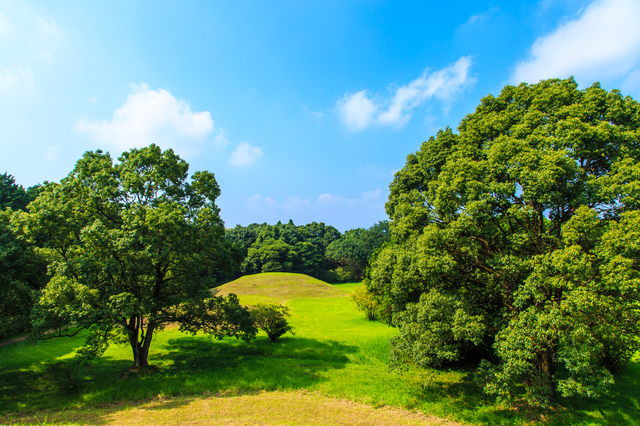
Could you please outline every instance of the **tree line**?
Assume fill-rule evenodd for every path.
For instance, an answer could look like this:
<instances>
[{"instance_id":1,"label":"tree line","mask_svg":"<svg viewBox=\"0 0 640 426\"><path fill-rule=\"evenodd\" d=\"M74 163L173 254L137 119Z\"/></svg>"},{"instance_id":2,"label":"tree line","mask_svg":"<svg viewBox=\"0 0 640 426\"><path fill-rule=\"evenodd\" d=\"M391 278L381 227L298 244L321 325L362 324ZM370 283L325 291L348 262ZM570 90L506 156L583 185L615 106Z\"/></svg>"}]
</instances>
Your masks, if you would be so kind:
<instances>
[{"instance_id":1,"label":"tree line","mask_svg":"<svg viewBox=\"0 0 640 426\"><path fill-rule=\"evenodd\" d=\"M387 221L382 221L367 229L360 228L349 230L342 234L332 226L314 222L301 226L296 226L291 219L286 225L280 222L274 225L254 224L244 227L239 225L226 231L226 237L242 250L244 259L237 274L243 275L265 272L294 272L306 274L332 283L361 281L371 255L386 242L390 240L389 226Z\"/></svg>"}]
</instances>

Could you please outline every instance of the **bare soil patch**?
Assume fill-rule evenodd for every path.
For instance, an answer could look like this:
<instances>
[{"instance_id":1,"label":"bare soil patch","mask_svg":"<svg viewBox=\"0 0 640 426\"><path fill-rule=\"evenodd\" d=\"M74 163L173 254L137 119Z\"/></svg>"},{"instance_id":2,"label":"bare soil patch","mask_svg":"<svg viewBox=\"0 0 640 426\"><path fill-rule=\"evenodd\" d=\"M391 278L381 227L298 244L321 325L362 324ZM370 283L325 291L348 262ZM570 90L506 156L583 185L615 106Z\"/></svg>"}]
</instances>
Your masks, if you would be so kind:
<instances>
[{"instance_id":1,"label":"bare soil patch","mask_svg":"<svg viewBox=\"0 0 640 426\"><path fill-rule=\"evenodd\" d=\"M387 425L431 425L452 426L461 424L452 421L403 409L387 407L375 407L342 399L327 398L317 393L303 391L287 392L276 391L245 394L218 394L209 397L158 399L133 407L116 406L108 408L69 410L57 413L43 413L23 418L5 419L11 422L38 423L46 419L46 424L71 424L130 425L205 425L212 424L229 426L244 425L354 425L368 426Z\"/></svg>"}]
</instances>

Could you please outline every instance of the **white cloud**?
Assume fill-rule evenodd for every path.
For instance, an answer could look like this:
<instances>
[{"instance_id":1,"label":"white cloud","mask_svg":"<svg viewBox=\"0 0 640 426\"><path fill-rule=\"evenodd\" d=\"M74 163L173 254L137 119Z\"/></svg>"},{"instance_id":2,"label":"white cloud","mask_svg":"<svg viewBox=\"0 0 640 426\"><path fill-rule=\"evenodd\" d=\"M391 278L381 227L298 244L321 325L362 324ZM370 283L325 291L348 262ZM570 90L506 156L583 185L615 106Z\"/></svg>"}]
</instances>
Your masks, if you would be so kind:
<instances>
[{"instance_id":1,"label":"white cloud","mask_svg":"<svg viewBox=\"0 0 640 426\"><path fill-rule=\"evenodd\" d=\"M362 194L362 199L365 200L375 200L381 198L382 192L380 188L375 189L377 190L371 191L364 191Z\"/></svg>"},{"instance_id":2,"label":"white cloud","mask_svg":"<svg viewBox=\"0 0 640 426\"><path fill-rule=\"evenodd\" d=\"M445 68L436 72L429 74L427 70L417 79L404 86L398 88L389 108L378 117L379 121L384 124L395 124L402 125L409 121L412 110L433 97L448 101L458 92L466 86L475 82L475 79L469 76L469 71L471 64L471 58L467 56L461 58L451 66Z\"/></svg>"},{"instance_id":3,"label":"white cloud","mask_svg":"<svg viewBox=\"0 0 640 426\"><path fill-rule=\"evenodd\" d=\"M276 217L281 216L281 220L285 220L286 215L295 215L308 210L311 205L310 201L297 196L289 196L282 202L278 202L271 197L263 197L259 194L258 194L247 199L246 203L249 210L256 212L262 212L267 214L267 216Z\"/></svg>"},{"instance_id":4,"label":"white cloud","mask_svg":"<svg viewBox=\"0 0 640 426\"><path fill-rule=\"evenodd\" d=\"M59 158L59 153L60 149L58 147L54 146L49 146L48 148L44 150L43 154L46 159L52 162L57 161Z\"/></svg>"},{"instance_id":5,"label":"white cloud","mask_svg":"<svg viewBox=\"0 0 640 426\"><path fill-rule=\"evenodd\" d=\"M213 141L213 143L214 147L218 148L222 148L228 145L229 142L222 128L220 128L215 137Z\"/></svg>"},{"instance_id":6,"label":"white cloud","mask_svg":"<svg viewBox=\"0 0 640 426\"><path fill-rule=\"evenodd\" d=\"M4 36L8 34L12 31L12 27L8 20L4 14L0 12L0 35Z\"/></svg>"},{"instance_id":7,"label":"white cloud","mask_svg":"<svg viewBox=\"0 0 640 426\"><path fill-rule=\"evenodd\" d=\"M545 78L565 78L574 75L578 81L588 83L605 78L614 78L623 76L638 64L640 57L640 3L636 0L600 0L592 3L575 19L563 23L552 33L538 38L533 45L528 59L519 63L513 73L512 80L516 84L523 81L533 83Z\"/></svg>"},{"instance_id":8,"label":"white cloud","mask_svg":"<svg viewBox=\"0 0 640 426\"><path fill-rule=\"evenodd\" d=\"M52 18L43 18L41 17L37 19L37 27L41 40L59 41L64 39L64 32L60 29Z\"/></svg>"},{"instance_id":9,"label":"white cloud","mask_svg":"<svg viewBox=\"0 0 640 426\"><path fill-rule=\"evenodd\" d=\"M133 93L129 95L124 105L116 109L111 120L88 121L83 119L76 122L74 126L74 130L88 135L95 142L118 150L118 154L131 148L147 146L152 143L160 146L164 149L172 148L182 155L190 155L198 151L214 130L214 124L208 111L193 112L187 102L175 98L171 93L164 89L150 90L145 82L138 85L132 85Z\"/></svg>"},{"instance_id":10,"label":"white cloud","mask_svg":"<svg viewBox=\"0 0 640 426\"><path fill-rule=\"evenodd\" d=\"M403 126L410 120L414 109L433 98L450 103L456 95L467 87L475 83L476 79L470 76L471 56L461 58L452 65L430 73L427 68L421 76L407 84L395 89L395 93L392 98L381 103L376 102L376 98L368 97L366 89L353 94L346 93L343 98L336 103L336 108L344 124L351 130L362 130L374 124ZM445 111L448 105L444 105Z\"/></svg>"},{"instance_id":11,"label":"white cloud","mask_svg":"<svg viewBox=\"0 0 640 426\"><path fill-rule=\"evenodd\" d=\"M496 15L501 11L500 7L494 6L483 12L471 15L467 21L464 25L471 25L486 21L490 19Z\"/></svg>"},{"instance_id":12,"label":"white cloud","mask_svg":"<svg viewBox=\"0 0 640 426\"><path fill-rule=\"evenodd\" d=\"M259 158L263 156L263 152L260 148L252 146L248 143L243 141L239 143L237 147L231 154L229 161L231 165L236 166L247 166L251 165Z\"/></svg>"},{"instance_id":13,"label":"white cloud","mask_svg":"<svg viewBox=\"0 0 640 426\"><path fill-rule=\"evenodd\" d=\"M65 39L65 31L58 27L54 18L39 16L27 7L17 7L8 3L0 4L4 10L0 15L0 36L6 43L5 55L8 51L13 60L19 59L23 61L28 57L40 58L43 54L46 58L52 58L54 52Z\"/></svg>"},{"instance_id":14,"label":"white cloud","mask_svg":"<svg viewBox=\"0 0 640 426\"><path fill-rule=\"evenodd\" d=\"M378 109L367 95L365 89L354 94L345 94L343 99L339 100L336 107L339 112L343 122L346 126L353 130L361 130L367 127L372 123L374 115Z\"/></svg>"},{"instance_id":15,"label":"white cloud","mask_svg":"<svg viewBox=\"0 0 640 426\"><path fill-rule=\"evenodd\" d=\"M0 70L0 90L6 91L8 90L20 88L33 89L33 80L31 70L16 66L12 68L7 68Z\"/></svg>"},{"instance_id":16,"label":"white cloud","mask_svg":"<svg viewBox=\"0 0 640 426\"><path fill-rule=\"evenodd\" d=\"M362 193L360 198L347 198L340 195L335 195L327 193L319 195L318 200L319 204L324 205L330 205L343 204L348 206L359 205L367 202L373 200L377 200L381 198L382 192L380 188L375 189L377 190L371 191L365 191Z\"/></svg>"},{"instance_id":17,"label":"white cloud","mask_svg":"<svg viewBox=\"0 0 640 426\"><path fill-rule=\"evenodd\" d=\"M269 207L277 205L277 203L274 198L268 197L265 198L258 194L247 199L247 204L250 208L255 209L259 209L265 206L269 206Z\"/></svg>"},{"instance_id":18,"label":"white cloud","mask_svg":"<svg viewBox=\"0 0 640 426\"><path fill-rule=\"evenodd\" d=\"M283 200L277 200L269 196L265 197L259 194L250 197L245 200L245 223L258 222L274 223L278 221L287 222L290 218L297 224L306 224L314 221L329 224L343 230L354 228L366 224L370 225L385 218L384 207L385 198L382 190L378 188L372 191L364 191L358 198L349 198L339 195L327 193L319 195L316 199L309 199L291 195Z\"/></svg>"},{"instance_id":19,"label":"white cloud","mask_svg":"<svg viewBox=\"0 0 640 426\"><path fill-rule=\"evenodd\" d=\"M88 101L88 103L90 106L97 105L98 103L97 99L96 98L92 96Z\"/></svg>"}]
</instances>

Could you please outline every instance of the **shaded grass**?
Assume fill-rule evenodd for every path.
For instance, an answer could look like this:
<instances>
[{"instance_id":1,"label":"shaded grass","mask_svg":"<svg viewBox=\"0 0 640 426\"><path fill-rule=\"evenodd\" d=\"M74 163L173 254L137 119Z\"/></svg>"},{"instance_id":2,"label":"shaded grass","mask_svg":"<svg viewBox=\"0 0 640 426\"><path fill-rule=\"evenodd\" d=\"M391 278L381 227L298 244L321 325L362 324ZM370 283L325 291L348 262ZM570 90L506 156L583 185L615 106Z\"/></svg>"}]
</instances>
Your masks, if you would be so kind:
<instances>
[{"instance_id":1,"label":"shaded grass","mask_svg":"<svg viewBox=\"0 0 640 426\"><path fill-rule=\"evenodd\" d=\"M71 356L83 338L53 340L36 344L22 342L0 349L0 422L16 419L25 413L47 410L72 410L80 414L110 404L136 404L156 398L182 398L210 393L255 394L264 391L295 392L303 390L371 405L403 407L470 424L504 425L546 424L607 425L640 424L640 366L637 357L617 379L611 395L600 400L577 398L561 399L556 407L546 411L520 406L509 408L498 406L473 381L474 364L455 364L436 370L408 369L402 372L388 370L389 340L397 331L380 323L367 321L348 297L300 298L288 302L292 312L291 323L296 335L287 334L273 344L262 332L255 341L248 343L229 338L218 341L200 335L190 336L173 329L158 333L153 343L149 360L159 371L142 374L123 374L132 362L129 347L112 346L103 357L85 371L79 390L63 390L45 374L45 362ZM334 290L346 294L359 284L334 285ZM264 296L249 295L240 297L241 301Z\"/></svg>"}]
</instances>

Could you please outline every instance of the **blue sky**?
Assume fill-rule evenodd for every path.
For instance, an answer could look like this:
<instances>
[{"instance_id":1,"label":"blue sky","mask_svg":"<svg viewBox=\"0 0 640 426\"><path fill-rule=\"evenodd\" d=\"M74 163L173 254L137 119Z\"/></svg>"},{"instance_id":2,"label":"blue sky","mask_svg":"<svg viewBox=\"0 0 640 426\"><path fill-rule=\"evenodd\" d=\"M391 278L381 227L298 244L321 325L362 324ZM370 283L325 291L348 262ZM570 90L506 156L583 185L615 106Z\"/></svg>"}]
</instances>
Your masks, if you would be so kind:
<instances>
[{"instance_id":1,"label":"blue sky","mask_svg":"<svg viewBox=\"0 0 640 426\"><path fill-rule=\"evenodd\" d=\"M384 206L393 174L403 166L407 155L419 148L420 143L446 126L455 128L466 114L473 112L483 95L498 93L504 85L574 75L582 88L598 80L607 89L621 89L624 94L640 99L640 0L581 0L420 2L382 1L158 2L0 1L0 173L10 172L22 186L62 179L86 150L104 149L116 157L125 150L154 143L172 149L189 162L191 171L206 170L214 172L223 192L218 202L227 227L292 219L297 225L320 220L341 230L369 226L385 217Z\"/></svg>"}]
</instances>

